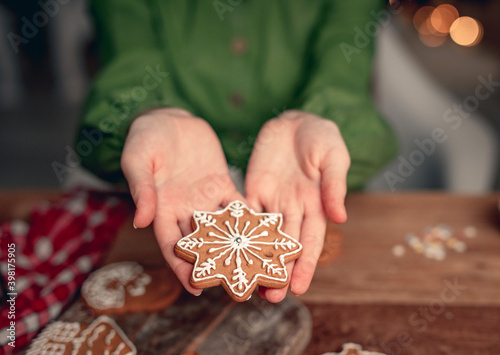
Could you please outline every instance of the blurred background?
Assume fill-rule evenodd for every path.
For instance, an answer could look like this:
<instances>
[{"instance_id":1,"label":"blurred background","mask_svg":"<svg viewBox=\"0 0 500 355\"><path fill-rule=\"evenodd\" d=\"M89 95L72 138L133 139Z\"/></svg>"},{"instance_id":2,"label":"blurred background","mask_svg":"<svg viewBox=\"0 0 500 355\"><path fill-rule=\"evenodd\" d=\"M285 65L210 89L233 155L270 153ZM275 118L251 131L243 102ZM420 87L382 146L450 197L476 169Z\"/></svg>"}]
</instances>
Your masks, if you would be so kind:
<instances>
[{"instance_id":1,"label":"blurred background","mask_svg":"<svg viewBox=\"0 0 500 355\"><path fill-rule=\"evenodd\" d=\"M371 41L376 40L376 55L374 63L373 96L379 110L396 132L400 145L400 155L369 182L369 191L395 191L421 189L440 189L462 193L486 193L500 186L499 168L500 100L500 0L458 0L454 1L391 1L384 10L372 14L373 21L355 31L354 44L361 48ZM56 173L54 164L64 164L68 149L72 148L79 117L90 80L98 70L98 65L92 20L88 14L88 0L0 0L0 188L57 188L86 178L84 173L76 170L66 174Z\"/></svg>"}]
</instances>

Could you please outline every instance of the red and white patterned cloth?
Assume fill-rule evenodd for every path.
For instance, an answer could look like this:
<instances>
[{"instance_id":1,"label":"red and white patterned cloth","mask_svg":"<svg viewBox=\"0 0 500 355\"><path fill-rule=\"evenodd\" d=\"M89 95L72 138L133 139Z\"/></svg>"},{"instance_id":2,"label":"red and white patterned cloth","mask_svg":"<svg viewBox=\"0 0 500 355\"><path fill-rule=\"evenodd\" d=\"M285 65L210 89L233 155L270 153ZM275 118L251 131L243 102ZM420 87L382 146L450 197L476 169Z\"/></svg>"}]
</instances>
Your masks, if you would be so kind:
<instances>
[{"instance_id":1,"label":"red and white patterned cloth","mask_svg":"<svg viewBox=\"0 0 500 355\"><path fill-rule=\"evenodd\" d=\"M68 303L73 300L81 285L91 271L97 266L108 249L114 237L131 211L130 200L123 195L119 195L81 190L75 190L54 203L42 202L34 209L28 222L17 220L3 224L0 228L0 272L3 289L0 310L0 354L9 354L21 350L49 322L57 318ZM9 346L11 321L15 321L15 347ZM9 269L14 271L15 289L10 289L13 284L9 284ZM13 259L8 250L13 246L15 250ZM18 295L7 295L13 293Z\"/></svg>"}]
</instances>

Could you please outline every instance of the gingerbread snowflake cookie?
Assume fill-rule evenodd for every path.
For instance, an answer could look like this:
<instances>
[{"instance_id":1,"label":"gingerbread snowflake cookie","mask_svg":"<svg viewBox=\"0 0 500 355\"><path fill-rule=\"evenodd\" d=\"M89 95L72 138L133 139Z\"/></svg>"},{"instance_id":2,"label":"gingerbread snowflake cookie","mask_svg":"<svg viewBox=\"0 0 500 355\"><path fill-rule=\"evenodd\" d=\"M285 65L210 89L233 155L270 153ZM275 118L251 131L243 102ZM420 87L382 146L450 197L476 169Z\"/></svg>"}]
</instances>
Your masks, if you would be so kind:
<instances>
[{"instance_id":1,"label":"gingerbread snowflake cookie","mask_svg":"<svg viewBox=\"0 0 500 355\"><path fill-rule=\"evenodd\" d=\"M57 321L47 326L37 338L32 343L26 354L28 355L51 354L56 355L77 355L100 354L133 355L138 354L134 345L112 319L106 316L101 316L88 325L78 323Z\"/></svg>"},{"instance_id":2,"label":"gingerbread snowflake cookie","mask_svg":"<svg viewBox=\"0 0 500 355\"><path fill-rule=\"evenodd\" d=\"M166 267L147 268L135 262L120 262L107 265L92 273L82 286L82 297L86 304L97 314L118 314L145 311L156 311L165 308L174 302L180 294L182 289L174 273Z\"/></svg>"},{"instance_id":3,"label":"gingerbread snowflake cookie","mask_svg":"<svg viewBox=\"0 0 500 355\"><path fill-rule=\"evenodd\" d=\"M289 283L289 277L285 264L299 257L302 247L300 243L280 230L284 219L280 213L256 213L240 201L234 201L225 208L217 212L194 212L192 223L194 232L178 241L175 247L176 256L194 264L190 282L195 288L204 288L222 285L233 299L240 302L248 300L257 285L273 288L283 288Z\"/></svg>"}]
</instances>

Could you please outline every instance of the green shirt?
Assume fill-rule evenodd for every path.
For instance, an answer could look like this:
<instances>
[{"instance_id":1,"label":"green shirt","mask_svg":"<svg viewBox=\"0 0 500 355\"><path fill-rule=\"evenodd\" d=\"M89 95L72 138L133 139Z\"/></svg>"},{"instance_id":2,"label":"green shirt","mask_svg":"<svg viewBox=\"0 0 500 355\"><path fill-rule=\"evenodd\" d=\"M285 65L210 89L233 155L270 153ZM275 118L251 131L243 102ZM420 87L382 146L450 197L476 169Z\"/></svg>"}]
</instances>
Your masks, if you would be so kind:
<instances>
[{"instance_id":1,"label":"green shirt","mask_svg":"<svg viewBox=\"0 0 500 355\"><path fill-rule=\"evenodd\" d=\"M356 29L363 31L368 23L376 23L377 2L373 0L340 1L300 0L94 0L92 6L97 28L103 69L94 82L86 104L77 143L89 138L88 132L97 129L103 133L104 139L82 157L84 165L102 177L114 181L121 179L120 159L130 122L145 110L157 107L181 107L208 121L217 133L225 152L228 163L245 169L255 139L263 123L286 109L301 109L335 121L339 127L349 150L352 162L347 181L349 188L358 188L394 155L396 146L391 130L375 111L369 92L373 37L364 33L370 45L363 48L355 46Z\"/></svg>"}]
</instances>

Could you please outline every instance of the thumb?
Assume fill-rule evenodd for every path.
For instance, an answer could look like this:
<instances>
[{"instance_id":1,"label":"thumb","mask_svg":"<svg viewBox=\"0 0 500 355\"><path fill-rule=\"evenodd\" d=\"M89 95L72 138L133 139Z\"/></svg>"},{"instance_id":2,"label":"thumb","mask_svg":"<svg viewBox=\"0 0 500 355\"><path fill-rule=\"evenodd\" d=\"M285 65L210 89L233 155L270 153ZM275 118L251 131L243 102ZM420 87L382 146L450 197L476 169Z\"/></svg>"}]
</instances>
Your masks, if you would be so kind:
<instances>
[{"instance_id":1,"label":"thumb","mask_svg":"<svg viewBox=\"0 0 500 355\"><path fill-rule=\"evenodd\" d=\"M157 195L153 172L150 168L144 167L142 163L133 164L122 163L122 168L129 185L130 192L136 206L136 210L134 218L134 228L145 228L153 221L156 211Z\"/></svg>"}]
</instances>

